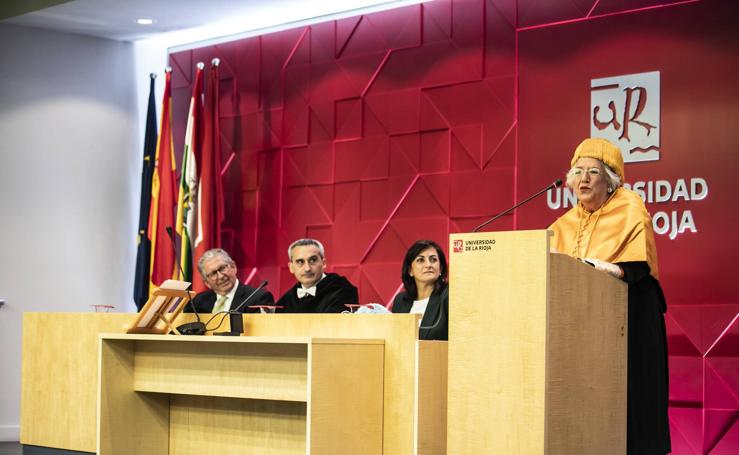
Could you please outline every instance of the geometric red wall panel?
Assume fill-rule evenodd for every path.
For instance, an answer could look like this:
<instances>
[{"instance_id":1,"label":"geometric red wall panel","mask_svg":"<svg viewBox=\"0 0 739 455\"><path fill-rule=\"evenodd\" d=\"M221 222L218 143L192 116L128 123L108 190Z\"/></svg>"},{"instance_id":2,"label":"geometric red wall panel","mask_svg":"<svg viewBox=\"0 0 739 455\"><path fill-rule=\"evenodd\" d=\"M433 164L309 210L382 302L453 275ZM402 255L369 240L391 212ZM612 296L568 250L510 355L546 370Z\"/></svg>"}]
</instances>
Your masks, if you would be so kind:
<instances>
[{"instance_id":1,"label":"geometric red wall panel","mask_svg":"<svg viewBox=\"0 0 739 455\"><path fill-rule=\"evenodd\" d=\"M389 303L400 286L399 267L406 248L416 239L431 238L446 248L448 233L466 231L563 175L573 146L588 134L589 80L621 74L661 71L661 138L664 158L660 162L626 164L627 182L705 178L710 190L702 201L670 201L647 204L649 211L681 216L689 209L698 230L670 240L667 235L657 235L661 281L668 298L667 324L671 374L670 419L674 454L735 454L739 445L739 292L735 276L739 226L734 175L739 166L736 120L739 34L736 2L652 0L439 0L280 32L171 54L175 147L181 151L195 63L221 58L220 118L223 163L230 162L222 180L226 194L225 245L239 264L239 277L255 283L267 278L276 296L294 283L287 269L286 247L295 237L312 236L326 243L329 269L347 276L360 289L360 301ZM563 210L549 209L546 196L496 221L491 230L542 229Z\"/></svg>"}]
</instances>

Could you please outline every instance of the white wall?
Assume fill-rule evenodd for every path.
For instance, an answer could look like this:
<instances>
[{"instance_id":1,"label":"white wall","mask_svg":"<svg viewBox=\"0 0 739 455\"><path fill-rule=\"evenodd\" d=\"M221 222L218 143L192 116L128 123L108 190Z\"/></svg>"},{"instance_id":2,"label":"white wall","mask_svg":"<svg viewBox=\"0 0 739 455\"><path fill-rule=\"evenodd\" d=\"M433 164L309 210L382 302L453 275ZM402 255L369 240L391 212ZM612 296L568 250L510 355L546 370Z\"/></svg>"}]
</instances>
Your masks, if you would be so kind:
<instances>
[{"instance_id":1,"label":"white wall","mask_svg":"<svg viewBox=\"0 0 739 455\"><path fill-rule=\"evenodd\" d=\"M115 305L117 311L135 311L132 294L141 169L143 122L138 106L145 108L148 86L148 73L153 70L161 72L166 56L154 57L160 50L144 49L144 59L137 59L134 44L0 24L0 298L7 302L0 310L0 440L18 440L21 378L21 324L23 311L88 312L93 304L103 303Z\"/></svg>"},{"instance_id":2,"label":"white wall","mask_svg":"<svg viewBox=\"0 0 739 455\"><path fill-rule=\"evenodd\" d=\"M160 127L162 100L164 85L164 71L168 61L168 49L165 45L148 41L133 42L134 56L134 73L137 93L136 97L138 117L138 135L139 158L143 157L143 145L145 133L149 89L150 73L155 73L157 77L155 84L156 91L155 95L157 119L157 131ZM140 178L141 162L139 161L138 173ZM135 190L140 191L140 179ZM138 212L135 221L137 227L138 221ZM175 149L176 155L182 152Z\"/></svg>"}]
</instances>

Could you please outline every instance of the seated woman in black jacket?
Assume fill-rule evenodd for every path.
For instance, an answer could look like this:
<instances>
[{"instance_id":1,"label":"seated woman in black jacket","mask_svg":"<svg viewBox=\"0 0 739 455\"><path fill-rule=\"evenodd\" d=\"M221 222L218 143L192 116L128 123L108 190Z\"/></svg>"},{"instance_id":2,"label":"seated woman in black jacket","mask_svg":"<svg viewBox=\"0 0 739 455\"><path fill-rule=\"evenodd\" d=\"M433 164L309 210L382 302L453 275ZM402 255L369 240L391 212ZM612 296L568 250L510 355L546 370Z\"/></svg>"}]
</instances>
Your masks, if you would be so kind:
<instances>
[{"instance_id":1,"label":"seated woman in black jacket","mask_svg":"<svg viewBox=\"0 0 739 455\"><path fill-rule=\"evenodd\" d=\"M405 256L402 267L401 276L405 291L400 293L395 297L392 308L392 313L416 313L423 314L419 330L419 339L432 340L448 340L448 287L447 283L448 271L447 263L443 250L435 242L428 240L418 240L410 247Z\"/></svg>"}]
</instances>

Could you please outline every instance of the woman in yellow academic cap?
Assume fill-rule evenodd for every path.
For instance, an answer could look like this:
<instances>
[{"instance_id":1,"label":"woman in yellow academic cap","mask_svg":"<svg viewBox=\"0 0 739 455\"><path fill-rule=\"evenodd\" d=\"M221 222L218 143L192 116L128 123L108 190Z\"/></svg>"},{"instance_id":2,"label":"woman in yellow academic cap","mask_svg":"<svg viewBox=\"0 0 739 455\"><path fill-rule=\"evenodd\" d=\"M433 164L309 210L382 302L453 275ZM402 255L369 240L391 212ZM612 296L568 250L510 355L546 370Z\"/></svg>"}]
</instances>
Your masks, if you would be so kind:
<instances>
[{"instance_id":1,"label":"woman in yellow academic cap","mask_svg":"<svg viewBox=\"0 0 739 455\"><path fill-rule=\"evenodd\" d=\"M576 149L567 176L567 185L574 191L579 203L553 223L549 229L554 232L552 245L557 251L587 261L598 269L628 283L628 368L627 407L627 451L628 455L665 454L671 451L668 415L668 374L666 334L663 314L666 310L666 302L658 280L657 256L651 219L641 198L634 192L622 187L624 176L624 164L620 149L604 139L585 139Z\"/></svg>"}]
</instances>

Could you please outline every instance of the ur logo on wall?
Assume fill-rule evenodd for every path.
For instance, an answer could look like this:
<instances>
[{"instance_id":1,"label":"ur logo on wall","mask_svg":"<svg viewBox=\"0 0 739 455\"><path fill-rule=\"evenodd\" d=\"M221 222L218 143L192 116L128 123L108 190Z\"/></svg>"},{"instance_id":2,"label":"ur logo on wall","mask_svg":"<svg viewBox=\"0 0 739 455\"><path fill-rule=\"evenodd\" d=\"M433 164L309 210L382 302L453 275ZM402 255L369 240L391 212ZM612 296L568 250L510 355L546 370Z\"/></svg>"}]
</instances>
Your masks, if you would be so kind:
<instances>
[{"instance_id":1,"label":"ur logo on wall","mask_svg":"<svg viewBox=\"0 0 739 455\"><path fill-rule=\"evenodd\" d=\"M620 148L625 162L655 161L660 159L660 71L617 76L591 80L591 114L590 123L591 137L599 137L609 140Z\"/></svg>"}]
</instances>

